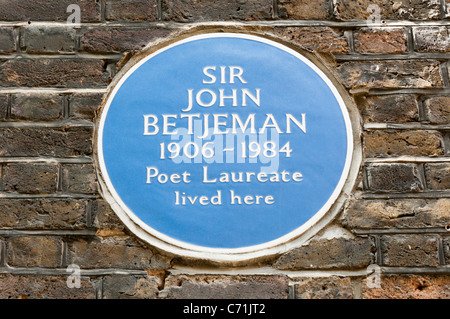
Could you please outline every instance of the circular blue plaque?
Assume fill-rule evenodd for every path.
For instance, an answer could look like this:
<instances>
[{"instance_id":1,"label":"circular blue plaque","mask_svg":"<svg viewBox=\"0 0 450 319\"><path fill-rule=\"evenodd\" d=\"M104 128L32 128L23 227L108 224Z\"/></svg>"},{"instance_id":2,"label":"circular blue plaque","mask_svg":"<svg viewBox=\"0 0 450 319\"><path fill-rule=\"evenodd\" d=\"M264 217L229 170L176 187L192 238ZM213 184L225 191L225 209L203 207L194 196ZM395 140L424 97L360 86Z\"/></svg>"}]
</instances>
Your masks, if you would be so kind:
<instances>
[{"instance_id":1,"label":"circular blue plaque","mask_svg":"<svg viewBox=\"0 0 450 319\"><path fill-rule=\"evenodd\" d=\"M109 200L129 227L167 244L183 248L209 252L250 251L256 247L272 247L301 234L328 211L339 195L349 172L353 146L351 125L345 104L334 85L314 64L294 50L265 38L235 33L214 33L194 36L177 42L146 56L125 73L111 91L102 113L98 133L98 157L101 175L110 194Z\"/></svg>"}]
</instances>

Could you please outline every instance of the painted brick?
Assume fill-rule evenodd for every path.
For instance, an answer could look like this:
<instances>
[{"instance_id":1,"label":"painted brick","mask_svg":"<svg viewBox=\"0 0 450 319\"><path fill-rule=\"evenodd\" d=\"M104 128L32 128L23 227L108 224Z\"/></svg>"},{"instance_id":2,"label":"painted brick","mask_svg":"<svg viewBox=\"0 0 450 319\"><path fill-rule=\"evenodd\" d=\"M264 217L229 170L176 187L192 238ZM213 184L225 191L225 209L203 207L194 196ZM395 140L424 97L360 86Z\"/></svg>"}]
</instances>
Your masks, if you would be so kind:
<instances>
[{"instance_id":1,"label":"painted brick","mask_svg":"<svg viewBox=\"0 0 450 319\"><path fill-rule=\"evenodd\" d=\"M216 20L220 21L233 20L265 20L272 19L273 11L273 1L269 0L240 0L226 1L222 0L218 1L207 0L201 1L173 0L162 0L162 16L163 20L168 20L180 22L205 21Z\"/></svg>"}]
</instances>

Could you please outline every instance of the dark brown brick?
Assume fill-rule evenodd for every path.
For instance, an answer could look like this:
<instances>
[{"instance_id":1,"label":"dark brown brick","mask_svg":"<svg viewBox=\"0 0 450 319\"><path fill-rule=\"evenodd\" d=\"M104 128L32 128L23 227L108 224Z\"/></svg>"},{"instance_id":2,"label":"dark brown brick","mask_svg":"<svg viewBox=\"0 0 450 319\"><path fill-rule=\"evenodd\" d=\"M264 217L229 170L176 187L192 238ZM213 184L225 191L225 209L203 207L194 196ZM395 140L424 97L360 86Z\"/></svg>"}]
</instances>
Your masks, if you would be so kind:
<instances>
[{"instance_id":1,"label":"dark brown brick","mask_svg":"<svg viewBox=\"0 0 450 319\"><path fill-rule=\"evenodd\" d=\"M157 38L162 38L168 35L170 31L166 29L146 28L145 29L139 28L92 28L87 30L81 35L80 46L83 51L95 53L102 53L123 52L137 50L142 50L148 43Z\"/></svg>"},{"instance_id":2,"label":"dark brown brick","mask_svg":"<svg viewBox=\"0 0 450 319\"><path fill-rule=\"evenodd\" d=\"M7 117L8 112L8 108L9 100L8 95L4 94L0 95L0 121L4 121Z\"/></svg>"},{"instance_id":3,"label":"dark brown brick","mask_svg":"<svg viewBox=\"0 0 450 319\"><path fill-rule=\"evenodd\" d=\"M416 96L409 94L398 94L396 95L390 95L370 96L361 100L362 114L365 122L392 123L397 123L414 122L419 120L419 108Z\"/></svg>"},{"instance_id":4,"label":"dark brown brick","mask_svg":"<svg viewBox=\"0 0 450 319\"><path fill-rule=\"evenodd\" d=\"M105 19L109 21L131 20L134 21L156 21L158 17L157 6L157 0L107 0L105 6Z\"/></svg>"},{"instance_id":5,"label":"dark brown brick","mask_svg":"<svg viewBox=\"0 0 450 319\"><path fill-rule=\"evenodd\" d=\"M316 20L329 19L331 16L331 5L330 0L320 0L312 2L307 0L279 0L278 3L278 14L280 18L295 19L312 19Z\"/></svg>"},{"instance_id":6,"label":"dark brown brick","mask_svg":"<svg viewBox=\"0 0 450 319\"><path fill-rule=\"evenodd\" d=\"M161 283L161 279L157 276L148 276L144 277L125 275L115 275L113 276L105 276L102 281L102 285L103 299L153 299L157 298Z\"/></svg>"},{"instance_id":7,"label":"dark brown brick","mask_svg":"<svg viewBox=\"0 0 450 319\"><path fill-rule=\"evenodd\" d=\"M4 191L33 194L45 194L57 192L58 174L58 168L57 164L29 163L9 163L3 166L4 173L3 180L3 185Z\"/></svg>"},{"instance_id":8,"label":"dark brown brick","mask_svg":"<svg viewBox=\"0 0 450 319\"><path fill-rule=\"evenodd\" d=\"M424 103L426 116L428 121L433 124L446 124L450 123L450 96L439 96L437 97L433 97L425 100Z\"/></svg>"},{"instance_id":9,"label":"dark brown brick","mask_svg":"<svg viewBox=\"0 0 450 319\"><path fill-rule=\"evenodd\" d=\"M425 165L425 175L427 180L427 184L428 188L436 190L450 190L450 163L429 163Z\"/></svg>"},{"instance_id":10,"label":"dark brown brick","mask_svg":"<svg viewBox=\"0 0 450 319\"><path fill-rule=\"evenodd\" d=\"M407 37L406 30L402 28L389 28L378 29L369 28L371 29L364 28L366 29L361 29L354 33L355 48L357 52L364 53L389 54L396 54L405 53L407 50Z\"/></svg>"},{"instance_id":11,"label":"dark brown brick","mask_svg":"<svg viewBox=\"0 0 450 319\"><path fill-rule=\"evenodd\" d=\"M72 95L69 99L69 118L76 120L84 120L93 121L96 116L97 110L100 109L103 98L103 94L91 94L77 93Z\"/></svg>"},{"instance_id":12,"label":"dark brown brick","mask_svg":"<svg viewBox=\"0 0 450 319\"><path fill-rule=\"evenodd\" d=\"M274 266L275 268L285 270L316 269L345 269L365 267L374 262L374 245L370 239L366 238L345 239L343 238L335 238L333 239L325 239L313 240L309 243L303 246L286 253L278 259Z\"/></svg>"},{"instance_id":13,"label":"dark brown brick","mask_svg":"<svg viewBox=\"0 0 450 319\"><path fill-rule=\"evenodd\" d=\"M450 213L450 199L443 198L430 200L416 199L374 200L356 200L351 202L345 209L343 216L343 225L351 229L396 229L440 227L443 228L449 223Z\"/></svg>"},{"instance_id":14,"label":"dark brown brick","mask_svg":"<svg viewBox=\"0 0 450 319\"><path fill-rule=\"evenodd\" d=\"M74 59L70 58L52 59L30 59L25 58L3 61L0 64L2 71L0 74L0 86L5 87L60 87L64 88L71 87L77 88L90 87L106 87L110 80L110 76L107 70L107 66L105 62L101 60L91 59Z\"/></svg>"},{"instance_id":15,"label":"dark brown brick","mask_svg":"<svg viewBox=\"0 0 450 319\"><path fill-rule=\"evenodd\" d=\"M214 20L265 20L272 19L273 11L272 5L274 1L268 0L237 0L227 1L221 0L217 1L207 0L198 1L176 0L162 0L162 16L164 20L183 22Z\"/></svg>"},{"instance_id":16,"label":"dark brown brick","mask_svg":"<svg viewBox=\"0 0 450 319\"><path fill-rule=\"evenodd\" d=\"M27 229L78 229L86 227L85 214L87 204L85 200L69 199L0 199L0 213L2 217L0 220L0 228Z\"/></svg>"},{"instance_id":17,"label":"dark brown brick","mask_svg":"<svg viewBox=\"0 0 450 319\"><path fill-rule=\"evenodd\" d=\"M294 286L294 297L297 299L352 299L356 298L352 281L349 277L345 278L334 276L326 278L302 278L298 280Z\"/></svg>"},{"instance_id":18,"label":"dark brown brick","mask_svg":"<svg viewBox=\"0 0 450 319\"><path fill-rule=\"evenodd\" d=\"M159 294L160 298L175 299L275 299L286 299L288 296L288 279L284 276L226 276L204 275L193 276L185 275L172 275L166 278L164 289Z\"/></svg>"},{"instance_id":19,"label":"dark brown brick","mask_svg":"<svg viewBox=\"0 0 450 319\"><path fill-rule=\"evenodd\" d=\"M338 72L342 80L343 85L348 88L362 87L375 88L425 88L442 87L443 83L440 71L439 62L435 61L391 61L369 62L354 61L350 62L345 62L338 67Z\"/></svg>"},{"instance_id":20,"label":"dark brown brick","mask_svg":"<svg viewBox=\"0 0 450 319\"><path fill-rule=\"evenodd\" d=\"M382 236L381 241L381 251L383 255L383 266L404 267L435 267L439 265L438 248L438 244L437 237L433 235L395 235L391 236Z\"/></svg>"},{"instance_id":21,"label":"dark brown brick","mask_svg":"<svg viewBox=\"0 0 450 319\"><path fill-rule=\"evenodd\" d=\"M367 189L376 192L380 191L413 192L418 192L424 189L423 183L421 179L419 169L415 164L375 164L374 165L370 165L366 168L367 180Z\"/></svg>"},{"instance_id":22,"label":"dark brown brick","mask_svg":"<svg viewBox=\"0 0 450 319\"><path fill-rule=\"evenodd\" d=\"M125 229L123 224L115 212L111 209L110 205L104 200L100 199L92 202L91 209L93 217L93 225L99 229L109 229L122 231Z\"/></svg>"},{"instance_id":23,"label":"dark brown brick","mask_svg":"<svg viewBox=\"0 0 450 319\"><path fill-rule=\"evenodd\" d=\"M409 130L403 131L372 131L366 132L363 138L364 150L367 157L375 157L398 156L406 155L417 156L429 156L444 155L444 150L443 139L440 133L435 131L427 131L423 130L419 131Z\"/></svg>"},{"instance_id":24,"label":"dark brown brick","mask_svg":"<svg viewBox=\"0 0 450 319\"><path fill-rule=\"evenodd\" d=\"M0 275L0 285L2 288L0 292L0 298L3 299L96 299L96 282L85 276L80 277L80 288L69 288L67 281L70 274L69 272L67 276L55 276L33 275L18 275L4 274Z\"/></svg>"},{"instance_id":25,"label":"dark brown brick","mask_svg":"<svg viewBox=\"0 0 450 319\"><path fill-rule=\"evenodd\" d=\"M4 28L0 28L0 53L11 53L15 51L15 41L13 32L13 28L8 28L2 27Z\"/></svg>"},{"instance_id":26,"label":"dark brown brick","mask_svg":"<svg viewBox=\"0 0 450 319\"><path fill-rule=\"evenodd\" d=\"M8 157L13 156L40 156L67 157L81 155L88 155L92 153L92 128L88 127L49 128L26 128L13 127L9 128L0 128L0 156Z\"/></svg>"},{"instance_id":27,"label":"dark brown brick","mask_svg":"<svg viewBox=\"0 0 450 319\"><path fill-rule=\"evenodd\" d=\"M95 170L92 164L63 164L62 167L62 190L67 192L80 193L96 193L98 189L96 175Z\"/></svg>"},{"instance_id":28,"label":"dark brown brick","mask_svg":"<svg viewBox=\"0 0 450 319\"><path fill-rule=\"evenodd\" d=\"M450 35L449 28L445 27L418 27L413 29L413 35L415 43L415 50L419 52L450 52Z\"/></svg>"},{"instance_id":29,"label":"dark brown brick","mask_svg":"<svg viewBox=\"0 0 450 319\"><path fill-rule=\"evenodd\" d=\"M343 31L327 27L289 27L287 28L279 28L275 29L276 34L282 37L288 41L297 45L304 49L312 52L335 53L346 53L350 52L350 48L347 37L345 36Z\"/></svg>"},{"instance_id":30,"label":"dark brown brick","mask_svg":"<svg viewBox=\"0 0 450 319\"><path fill-rule=\"evenodd\" d=\"M63 95L57 94L26 93L19 93L12 96L10 119L15 120L38 121L43 121L56 120L62 118L63 108Z\"/></svg>"},{"instance_id":31,"label":"dark brown brick","mask_svg":"<svg viewBox=\"0 0 450 319\"><path fill-rule=\"evenodd\" d=\"M21 38L21 50L25 52L34 54L39 53L45 54L46 53L61 53L74 52L75 48L75 29L66 27L59 27L37 26L31 25L23 28Z\"/></svg>"},{"instance_id":32,"label":"dark brown brick","mask_svg":"<svg viewBox=\"0 0 450 319\"><path fill-rule=\"evenodd\" d=\"M72 13L72 11L68 12L67 11L68 6L72 4L78 5L80 7L81 15L81 22L98 22L101 20L100 7L100 2L95 0L60 0L56 1L40 0L29 1L11 0L4 1L0 7L0 21L26 21L30 20L31 24L34 21L66 21Z\"/></svg>"},{"instance_id":33,"label":"dark brown brick","mask_svg":"<svg viewBox=\"0 0 450 319\"><path fill-rule=\"evenodd\" d=\"M163 257L156 254L152 251L143 247L125 236L119 237L107 237L102 240L98 238L80 239L68 242L68 249L67 253L68 263L79 265L82 268L112 268L135 269L161 269L167 267L169 261Z\"/></svg>"},{"instance_id":34,"label":"dark brown brick","mask_svg":"<svg viewBox=\"0 0 450 319\"><path fill-rule=\"evenodd\" d=\"M52 237L28 236L22 237L12 237L8 239L7 246L7 265L15 267L44 267L49 268L53 267L56 268L61 266L61 254L62 248L60 239Z\"/></svg>"},{"instance_id":35,"label":"dark brown brick","mask_svg":"<svg viewBox=\"0 0 450 319\"><path fill-rule=\"evenodd\" d=\"M341 20L365 20L375 13L374 11L368 10L370 5L377 5L380 11L380 19L399 20L435 20L439 19L440 11L440 0L403 0L399 1L391 0L335 0L335 16Z\"/></svg>"}]
</instances>

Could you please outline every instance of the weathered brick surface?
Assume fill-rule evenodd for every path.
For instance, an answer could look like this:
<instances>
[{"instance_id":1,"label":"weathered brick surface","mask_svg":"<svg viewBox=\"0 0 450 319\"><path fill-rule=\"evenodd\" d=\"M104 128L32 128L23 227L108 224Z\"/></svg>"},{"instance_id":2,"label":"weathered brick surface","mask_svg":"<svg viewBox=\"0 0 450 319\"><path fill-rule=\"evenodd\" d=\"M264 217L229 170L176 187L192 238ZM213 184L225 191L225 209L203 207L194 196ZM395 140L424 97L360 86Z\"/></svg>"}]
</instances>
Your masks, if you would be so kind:
<instances>
[{"instance_id":1,"label":"weathered brick surface","mask_svg":"<svg viewBox=\"0 0 450 319\"><path fill-rule=\"evenodd\" d=\"M140 298L263 298L335 299L366 298L450 298L447 270L450 260L449 157L450 153L449 108L449 28L444 21L450 17L450 0L277 0L197 0L83 0L37 1L0 0L0 152L0 298ZM354 100L360 114L352 110L355 120L352 124L361 133L362 161L355 190L348 190L344 207L320 235L278 256L250 261L243 266L227 262L225 274L218 263L172 256L140 241L125 226L103 196L97 176L94 139L102 106L111 82L128 60L146 48L153 50L177 38L210 31L251 33L279 41L323 64L318 66L333 75L332 79L347 101ZM81 278L81 288L69 289L64 268L73 263L86 271ZM369 269L376 262L381 268L381 287L370 285ZM74 11L67 10L69 5L80 5L81 26L65 23Z\"/></svg>"},{"instance_id":2,"label":"weathered brick surface","mask_svg":"<svg viewBox=\"0 0 450 319\"><path fill-rule=\"evenodd\" d=\"M15 40L13 32L13 28L0 28L0 53L11 53L15 51Z\"/></svg>"},{"instance_id":3,"label":"weathered brick surface","mask_svg":"<svg viewBox=\"0 0 450 319\"><path fill-rule=\"evenodd\" d=\"M287 28L280 28L276 29L276 34L306 50L313 52L334 53L346 53L350 52L350 47L348 40L343 31L326 27L314 28L306 27L298 28L291 27Z\"/></svg>"},{"instance_id":4,"label":"weathered brick surface","mask_svg":"<svg viewBox=\"0 0 450 319\"><path fill-rule=\"evenodd\" d=\"M298 280L294 286L294 297L298 299L352 299L356 298L352 284L351 278L343 278L335 276L327 278L302 278Z\"/></svg>"},{"instance_id":5,"label":"weathered brick surface","mask_svg":"<svg viewBox=\"0 0 450 319\"><path fill-rule=\"evenodd\" d=\"M360 87L377 88L425 88L442 87L443 83L440 71L440 66L439 62L433 61L405 61L361 62L357 61L345 62L338 67L338 71L344 86L348 88Z\"/></svg>"},{"instance_id":6,"label":"weathered brick surface","mask_svg":"<svg viewBox=\"0 0 450 319\"><path fill-rule=\"evenodd\" d=\"M12 120L39 121L47 121L61 119L63 115L63 105L64 95L58 94L24 93L20 93L12 95L11 104L11 109L9 119Z\"/></svg>"},{"instance_id":7,"label":"weathered brick surface","mask_svg":"<svg viewBox=\"0 0 450 319\"><path fill-rule=\"evenodd\" d=\"M87 277L80 277L80 288L69 288L68 283L67 285L68 276L59 276L27 275L29 276L18 275L2 274L0 277L0 285L2 288L0 292L0 299L96 299L96 284L95 279L91 279Z\"/></svg>"},{"instance_id":8,"label":"weathered brick surface","mask_svg":"<svg viewBox=\"0 0 450 319\"><path fill-rule=\"evenodd\" d=\"M98 59L74 59L70 58L54 59L15 59L0 62L0 67L2 71L0 74L0 86L3 87L104 87L108 84L110 77L106 69L106 62Z\"/></svg>"},{"instance_id":9,"label":"weathered brick surface","mask_svg":"<svg viewBox=\"0 0 450 319\"><path fill-rule=\"evenodd\" d=\"M415 43L415 50L421 52L450 52L450 35L449 28L443 27L419 27L417 28L413 28L413 32Z\"/></svg>"},{"instance_id":10,"label":"weathered brick surface","mask_svg":"<svg viewBox=\"0 0 450 319\"><path fill-rule=\"evenodd\" d=\"M13 199L9 198L0 200L0 213L2 217L0 220L0 228L23 229L80 229L86 227L85 215L86 211L87 201L78 199Z\"/></svg>"},{"instance_id":11,"label":"weathered brick surface","mask_svg":"<svg viewBox=\"0 0 450 319\"><path fill-rule=\"evenodd\" d=\"M354 200L345 210L343 220L344 225L351 229L399 229L436 227L443 228L450 222L450 200L446 198L433 200L417 199L383 200Z\"/></svg>"},{"instance_id":12,"label":"weathered brick surface","mask_svg":"<svg viewBox=\"0 0 450 319\"><path fill-rule=\"evenodd\" d=\"M156 21L158 17L157 6L157 0L107 0L105 6L105 19L109 21L122 21L126 20L137 21Z\"/></svg>"},{"instance_id":13,"label":"weathered brick surface","mask_svg":"<svg viewBox=\"0 0 450 319\"><path fill-rule=\"evenodd\" d=\"M158 289L161 284L161 279L156 276L141 277L137 276L115 275L117 276L108 276L104 277L102 282L103 292L103 299L155 299L158 295L159 289Z\"/></svg>"},{"instance_id":14,"label":"weathered brick surface","mask_svg":"<svg viewBox=\"0 0 450 319\"><path fill-rule=\"evenodd\" d=\"M35 194L45 194L57 192L58 174L58 166L55 164L45 164L37 163L33 164L25 163L10 163L3 166L4 173L3 180L3 190L9 192L13 192Z\"/></svg>"},{"instance_id":15,"label":"weathered brick surface","mask_svg":"<svg viewBox=\"0 0 450 319\"><path fill-rule=\"evenodd\" d=\"M421 130L413 131L411 130L395 131L389 130L391 131L370 131L365 134L363 138L364 142L364 150L367 157L380 157L405 155L418 156L436 156L443 155L445 151L443 139L442 135L438 132Z\"/></svg>"},{"instance_id":16,"label":"weathered brick surface","mask_svg":"<svg viewBox=\"0 0 450 319\"><path fill-rule=\"evenodd\" d=\"M0 155L5 157L18 156L45 156L64 157L80 155L89 155L92 151L92 128L86 127L56 128L24 128L13 127L9 128L0 128Z\"/></svg>"},{"instance_id":17,"label":"weathered brick surface","mask_svg":"<svg viewBox=\"0 0 450 319\"><path fill-rule=\"evenodd\" d=\"M362 297L365 299L450 299L450 291L448 288L450 284L450 276L446 275L381 275L381 286L372 288L372 287L363 286L363 293Z\"/></svg>"},{"instance_id":18,"label":"weathered brick surface","mask_svg":"<svg viewBox=\"0 0 450 319\"><path fill-rule=\"evenodd\" d=\"M392 164L390 165L382 164L366 166L367 182L367 189L372 191L379 192L391 191L400 192L421 192L424 188L423 183L418 166L414 164Z\"/></svg>"},{"instance_id":19,"label":"weathered brick surface","mask_svg":"<svg viewBox=\"0 0 450 319\"><path fill-rule=\"evenodd\" d=\"M397 123L414 122L419 120L419 107L417 97L412 94L398 94L394 95L390 95L370 96L359 100L359 105L361 109L361 114L363 117L365 122L390 123Z\"/></svg>"},{"instance_id":20,"label":"weathered brick surface","mask_svg":"<svg viewBox=\"0 0 450 319\"><path fill-rule=\"evenodd\" d=\"M16 0L12 0L8 1L3 1L0 7L0 20L5 21L66 21L72 13L72 11L68 12L67 11L68 6L72 4L78 5L80 7L81 15L81 22L99 22L101 18L101 11L100 2L93 0L61 0L57 1L37 0L31 2Z\"/></svg>"},{"instance_id":21,"label":"weathered brick surface","mask_svg":"<svg viewBox=\"0 0 450 319\"><path fill-rule=\"evenodd\" d=\"M63 164L62 167L62 190L67 192L80 193L96 193L98 188L96 179L96 175L94 167L90 164Z\"/></svg>"},{"instance_id":22,"label":"weathered brick surface","mask_svg":"<svg viewBox=\"0 0 450 319\"><path fill-rule=\"evenodd\" d=\"M372 28L368 29L366 28L358 30L354 35L355 43L355 51L362 53L396 54L407 52L407 37L406 30L402 28L388 28L378 29Z\"/></svg>"},{"instance_id":23,"label":"weathered brick surface","mask_svg":"<svg viewBox=\"0 0 450 319\"><path fill-rule=\"evenodd\" d=\"M450 121L450 107L449 109L450 101L450 96L438 96L436 97L432 97L425 100L424 103L426 116L428 121L433 124L448 124Z\"/></svg>"},{"instance_id":24,"label":"weathered brick surface","mask_svg":"<svg viewBox=\"0 0 450 319\"><path fill-rule=\"evenodd\" d=\"M383 236L381 239L381 249L383 256L383 265L387 266L402 267L413 267L428 266L435 267L439 265L438 240L435 235L395 235L391 236Z\"/></svg>"},{"instance_id":25,"label":"weathered brick surface","mask_svg":"<svg viewBox=\"0 0 450 319\"><path fill-rule=\"evenodd\" d=\"M373 262L374 258L373 254L374 250L374 246L370 239L366 238L348 239L339 238L337 239L331 239L315 240L304 246L295 249L281 256L274 265L275 268L286 270L311 269L331 269L335 268L342 269L366 267Z\"/></svg>"},{"instance_id":26,"label":"weathered brick surface","mask_svg":"<svg viewBox=\"0 0 450 319\"><path fill-rule=\"evenodd\" d=\"M65 53L70 52L74 52L75 48L75 29L67 27L53 27L28 25L30 26L23 27L21 37L21 51L29 53L54 53L61 52Z\"/></svg>"},{"instance_id":27,"label":"weathered brick surface","mask_svg":"<svg viewBox=\"0 0 450 319\"><path fill-rule=\"evenodd\" d=\"M253 299L286 299L288 296L288 279L284 276L225 276L203 275L193 276L181 275L167 277L165 283L165 288L160 293L160 297L171 299Z\"/></svg>"},{"instance_id":28,"label":"weathered brick surface","mask_svg":"<svg viewBox=\"0 0 450 319\"><path fill-rule=\"evenodd\" d=\"M94 28L88 29L81 35L80 46L82 51L97 53L101 53L122 52L143 49L148 43L157 38L163 37L168 35L170 31L168 30L156 28L122 28Z\"/></svg>"},{"instance_id":29,"label":"weathered brick surface","mask_svg":"<svg viewBox=\"0 0 450 319\"><path fill-rule=\"evenodd\" d=\"M382 19L397 20L434 20L439 19L440 11L440 0L401 0L403 1L385 0L335 0L335 14L338 19L345 20L366 20L372 15L377 13L377 11L369 10L369 5L375 5L379 8L380 18Z\"/></svg>"},{"instance_id":30,"label":"weathered brick surface","mask_svg":"<svg viewBox=\"0 0 450 319\"><path fill-rule=\"evenodd\" d=\"M177 21L182 22L188 22L206 20L216 20L220 21L229 20L265 20L272 19L273 11L273 2L269 0L252 0L240 1L236 0L230 1L226 1L222 0L218 1L206 0L202 1L170 0L162 0L162 14L163 20Z\"/></svg>"},{"instance_id":31,"label":"weathered brick surface","mask_svg":"<svg viewBox=\"0 0 450 319\"><path fill-rule=\"evenodd\" d=\"M62 243L60 239L56 237L45 237L25 236L23 237L12 237L7 242L7 256L6 260L8 265L14 267L34 267L55 268L59 268L61 264Z\"/></svg>"},{"instance_id":32,"label":"weathered brick surface","mask_svg":"<svg viewBox=\"0 0 450 319\"><path fill-rule=\"evenodd\" d=\"M316 20L326 19L330 18L332 13L331 10L331 0L321 0L312 2L304 0L279 0L278 3L278 14L280 18L297 19L318 19Z\"/></svg>"},{"instance_id":33,"label":"weathered brick surface","mask_svg":"<svg viewBox=\"0 0 450 319\"><path fill-rule=\"evenodd\" d=\"M427 180L427 185L430 189L441 190L446 190L450 189L450 163L430 163L425 165L425 173Z\"/></svg>"}]
</instances>

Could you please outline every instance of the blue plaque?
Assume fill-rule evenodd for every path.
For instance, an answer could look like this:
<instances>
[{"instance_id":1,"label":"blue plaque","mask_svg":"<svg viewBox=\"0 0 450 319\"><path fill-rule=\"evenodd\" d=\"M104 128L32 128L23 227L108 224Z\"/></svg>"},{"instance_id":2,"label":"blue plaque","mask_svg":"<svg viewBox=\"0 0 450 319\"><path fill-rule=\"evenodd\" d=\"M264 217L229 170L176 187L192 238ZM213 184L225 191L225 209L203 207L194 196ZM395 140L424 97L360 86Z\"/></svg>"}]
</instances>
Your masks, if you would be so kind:
<instances>
[{"instance_id":1,"label":"blue plaque","mask_svg":"<svg viewBox=\"0 0 450 319\"><path fill-rule=\"evenodd\" d=\"M109 200L128 226L169 245L206 252L223 252L250 251L256 247L270 247L284 242L302 233L328 211L339 195L349 172L353 146L352 129L346 107L335 86L313 63L297 52L279 43L263 38L239 33L210 33L183 39L144 57L123 75L110 93L101 116L98 133L98 156L100 172L111 195Z\"/></svg>"}]
</instances>

